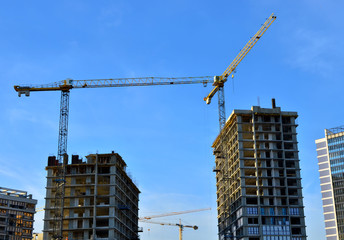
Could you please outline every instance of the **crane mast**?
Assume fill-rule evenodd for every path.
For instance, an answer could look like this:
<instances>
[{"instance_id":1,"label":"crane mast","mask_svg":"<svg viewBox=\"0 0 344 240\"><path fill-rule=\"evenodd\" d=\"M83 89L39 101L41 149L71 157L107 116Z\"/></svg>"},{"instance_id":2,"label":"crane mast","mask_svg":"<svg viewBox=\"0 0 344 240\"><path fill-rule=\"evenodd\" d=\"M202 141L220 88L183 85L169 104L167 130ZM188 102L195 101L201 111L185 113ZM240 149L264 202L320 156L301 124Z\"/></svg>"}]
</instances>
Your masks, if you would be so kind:
<instances>
[{"instance_id":1,"label":"crane mast","mask_svg":"<svg viewBox=\"0 0 344 240\"><path fill-rule=\"evenodd\" d=\"M67 91L61 91L60 111L59 128L58 149L58 158L61 162L62 161L65 154L67 154L67 147L68 127L69 107L69 97L70 93L69 90L65 90Z\"/></svg>"}]
</instances>

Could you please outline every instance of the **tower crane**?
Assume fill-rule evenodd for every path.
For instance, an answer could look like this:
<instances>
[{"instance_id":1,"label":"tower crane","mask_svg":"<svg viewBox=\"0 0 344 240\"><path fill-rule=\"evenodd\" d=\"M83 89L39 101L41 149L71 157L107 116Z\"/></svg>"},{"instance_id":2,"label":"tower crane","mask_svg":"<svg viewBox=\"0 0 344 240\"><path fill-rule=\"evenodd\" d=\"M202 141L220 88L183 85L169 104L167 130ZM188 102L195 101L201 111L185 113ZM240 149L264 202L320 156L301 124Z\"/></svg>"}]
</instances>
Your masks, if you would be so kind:
<instances>
[{"instance_id":1,"label":"tower crane","mask_svg":"<svg viewBox=\"0 0 344 240\"><path fill-rule=\"evenodd\" d=\"M23 94L28 97L31 92L42 91L61 91L60 114L59 128L58 149L57 159L61 161L63 160L64 156L67 152L68 119L69 111L69 97L71 89L90 88L120 87L139 86L169 85L182 84L196 84L201 83L205 86L213 81L212 77L208 76L204 76L202 77L184 77L176 78L156 77L134 78L99 79L79 80L68 79L48 84L32 85L22 85L24 86L15 85L14 88L19 97Z\"/></svg>"},{"instance_id":2,"label":"tower crane","mask_svg":"<svg viewBox=\"0 0 344 240\"><path fill-rule=\"evenodd\" d=\"M219 120L220 132L224 128L226 121L225 107L224 88L224 84L229 76L233 73L238 65L252 48L266 31L275 20L276 16L273 13L265 22L258 31L248 42L232 62L227 68L222 75L214 77L213 89L204 100L208 104L210 104L213 97L218 92L218 98Z\"/></svg>"},{"instance_id":3,"label":"tower crane","mask_svg":"<svg viewBox=\"0 0 344 240\"><path fill-rule=\"evenodd\" d=\"M55 198L53 210L53 239L59 240L62 239L63 221L64 188L65 176L65 166L68 162L67 149L68 124L69 106L69 97L71 89L90 88L118 87L141 86L169 85L182 84L197 84L201 83L205 86L209 83L213 82L213 78L209 76L204 76L202 77L190 77L172 78L156 77L134 78L99 79L79 80L68 79L48 84L34 85L27 85L23 86L15 85L14 88L19 97L23 94L28 97L31 92L44 91L61 91L60 113L58 143L58 150L57 159L59 164L56 167L54 182L55 186Z\"/></svg>"},{"instance_id":4,"label":"tower crane","mask_svg":"<svg viewBox=\"0 0 344 240\"><path fill-rule=\"evenodd\" d=\"M218 102L219 114L220 132L223 128L226 120L225 111L224 84L227 80L228 76L233 73L237 66L270 26L277 17L272 14L258 31L245 46L234 60L225 71L222 75L213 77L208 76L202 77L163 78L156 77L136 78L99 79L83 80L76 80L68 79L48 84L34 85L15 85L14 88L18 95L30 96L30 93L36 91L61 91L60 114L59 123L58 150L57 159L60 165L56 168L55 189L55 211L54 215L53 234L53 239L62 239L62 231L64 187L65 178L64 174L65 166L68 162L67 149L68 124L69 106L69 97L71 89L82 88L121 87L136 86L170 85L177 84L192 84L203 83L201 84L213 83L214 88L204 100L209 104L216 92L218 95Z\"/></svg>"},{"instance_id":5,"label":"tower crane","mask_svg":"<svg viewBox=\"0 0 344 240\"><path fill-rule=\"evenodd\" d=\"M145 221L146 223L150 223L162 225L173 226L178 226L179 228L179 240L182 240L183 238L183 231L185 227L188 228L194 228L192 229L197 230L198 228L198 226L194 225L195 226L187 225L183 225L180 219L179 223L173 224L175 223L154 222L156 221Z\"/></svg>"},{"instance_id":6,"label":"tower crane","mask_svg":"<svg viewBox=\"0 0 344 240\"><path fill-rule=\"evenodd\" d=\"M197 226L183 225L180 219L179 224L170 223L166 223L162 222L151 221L152 218L157 218L171 216L184 214L196 212L211 210L211 208L201 208L203 209L198 209L190 210L175 212L166 213L155 215L148 216L139 218L139 220L140 222L158 224L163 225L174 226L178 226L179 228L179 240L182 240L182 235L184 227L191 228L192 228L195 230L199 229L198 228Z\"/></svg>"},{"instance_id":7,"label":"tower crane","mask_svg":"<svg viewBox=\"0 0 344 240\"><path fill-rule=\"evenodd\" d=\"M44 207L39 207L41 208L36 208L36 212L35 210L36 214L38 212L45 211Z\"/></svg>"}]
</instances>

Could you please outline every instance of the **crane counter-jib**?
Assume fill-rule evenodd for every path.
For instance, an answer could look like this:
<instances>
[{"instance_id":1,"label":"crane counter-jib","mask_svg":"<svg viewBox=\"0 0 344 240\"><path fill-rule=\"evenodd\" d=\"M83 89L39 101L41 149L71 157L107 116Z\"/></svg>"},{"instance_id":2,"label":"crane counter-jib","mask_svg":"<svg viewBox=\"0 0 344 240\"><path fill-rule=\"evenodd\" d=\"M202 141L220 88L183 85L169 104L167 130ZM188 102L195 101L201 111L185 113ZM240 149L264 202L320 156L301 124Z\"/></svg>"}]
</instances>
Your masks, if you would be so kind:
<instances>
[{"instance_id":1,"label":"crane counter-jib","mask_svg":"<svg viewBox=\"0 0 344 240\"><path fill-rule=\"evenodd\" d=\"M72 86L68 87L67 88L63 86L59 87L44 87L40 88L34 87L28 87L14 86L16 92L17 90L18 94L20 92L24 93L26 91L31 91L29 92L34 91L65 91L70 89L73 88Z\"/></svg>"}]
</instances>

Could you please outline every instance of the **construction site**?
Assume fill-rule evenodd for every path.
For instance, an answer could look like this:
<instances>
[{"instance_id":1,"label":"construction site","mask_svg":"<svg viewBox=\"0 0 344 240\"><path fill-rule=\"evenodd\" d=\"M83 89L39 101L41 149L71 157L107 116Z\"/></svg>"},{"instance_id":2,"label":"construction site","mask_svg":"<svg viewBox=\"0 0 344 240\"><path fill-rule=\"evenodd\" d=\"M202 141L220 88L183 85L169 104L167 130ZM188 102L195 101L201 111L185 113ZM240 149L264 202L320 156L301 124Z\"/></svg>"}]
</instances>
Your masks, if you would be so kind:
<instances>
[{"instance_id":1,"label":"construction site","mask_svg":"<svg viewBox=\"0 0 344 240\"><path fill-rule=\"evenodd\" d=\"M249 110L234 110L230 116L224 128L213 144L216 166L214 170L216 174L219 236L221 240L227 237L242 239L238 236L245 236L254 235L248 240L269 239L306 239L304 207L302 195L301 178L297 144L296 120L298 116L296 112L286 112L275 106L275 99L272 99L272 108L253 107Z\"/></svg>"},{"instance_id":2,"label":"construction site","mask_svg":"<svg viewBox=\"0 0 344 240\"><path fill-rule=\"evenodd\" d=\"M130 239L134 240L139 239L138 234L138 213L139 191L126 172L126 164L118 153L114 153L107 154L93 154L86 156L86 161L82 161L78 155L72 155L71 164L65 164L63 188L63 199L62 206L58 206L59 201L55 186L55 182L60 179L59 172L59 164L55 157L48 157L47 176L47 192L46 197L43 236L44 239L53 239L56 231L56 220L63 222L59 228L62 232L62 239ZM58 208L63 210L63 214L60 218L59 212L55 212Z\"/></svg>"},{"instance_id":3,"label":"construction site","mask_svg":"<svg viewBox=\"0 0 344 240\"><path fill-rule=\"evenodd\" d=\"M1 48L0 61L0 226L0 240L283 240L344 240L344 112L340 109L343 101L344 48L340 40L344 37L344 22L341 18L344 1L210 1L178 0L156 1L124 0L86 1L82 0L44 1L18 1L2 1L0 9Z\"/></svg>"},{"instance_id":4,"label":"construction site","mask_svg":"<svg viewBox=\"0 0 344 240\"><path fill-rule=\"evenodd\" d=\"M139 197L140 191L126 170L127 164L117 152L88 154L84 159L76 155L69 155L67 149L69 110L69 101L71 90L76 89L109 88L147 86L166 86L192 84L212 84L214 88L203 100L209 105L213 97L218 94L219 127L221 131L213 144L216 165L213 171L216 173L218 228L218 239L263 240L306 240L299 161L297 153L296 126L295 120L297 116L297 112L284 112L273 103L272 109L255 107L250 110L234 110L227 121L225 110L224 86L228 79L233 76L238 65L275 20L276 16L272 14L249 41L221 75L196 77L154 77L77 80L69 79L48 84L30 85L15 85L14 88L18 95L30 96L32 92L61 91L57 156L48 156L45 198L43 240L109 239L124 240L139 240L142 229L138 227L140 222L179 227L179 239L182 240L184 228L197 230L199 226L181 223L164 223L150 219L166 216L170 216L202 211L209 209L191 210L144 217L139 217ZM0 239L32 239L32 237L14 238L10 234Z\"/></svg>"}]
</instances>

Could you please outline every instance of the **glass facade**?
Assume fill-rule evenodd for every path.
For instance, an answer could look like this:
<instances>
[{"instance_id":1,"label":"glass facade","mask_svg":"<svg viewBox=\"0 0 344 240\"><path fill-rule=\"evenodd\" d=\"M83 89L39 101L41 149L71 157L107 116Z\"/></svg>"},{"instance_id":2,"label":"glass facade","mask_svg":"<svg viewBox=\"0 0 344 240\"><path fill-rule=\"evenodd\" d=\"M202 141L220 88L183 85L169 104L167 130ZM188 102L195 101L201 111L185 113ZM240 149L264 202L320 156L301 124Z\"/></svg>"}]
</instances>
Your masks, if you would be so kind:
<instances>
[{"instance_id":1,"label":"glass facade","mask_svg":"<svg viewBox=\"0 0 344 240\"><path fill-rule=\"evenodd\" d=\"M343 215L344 207L344 127L336 127L338 128L326 129L325 132L325 138L316 140L317 154L322 197L326 236L326 240L344 240L344 213Z\"/></svg>"}]
</instances>

